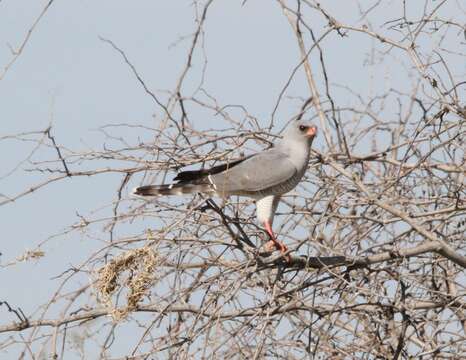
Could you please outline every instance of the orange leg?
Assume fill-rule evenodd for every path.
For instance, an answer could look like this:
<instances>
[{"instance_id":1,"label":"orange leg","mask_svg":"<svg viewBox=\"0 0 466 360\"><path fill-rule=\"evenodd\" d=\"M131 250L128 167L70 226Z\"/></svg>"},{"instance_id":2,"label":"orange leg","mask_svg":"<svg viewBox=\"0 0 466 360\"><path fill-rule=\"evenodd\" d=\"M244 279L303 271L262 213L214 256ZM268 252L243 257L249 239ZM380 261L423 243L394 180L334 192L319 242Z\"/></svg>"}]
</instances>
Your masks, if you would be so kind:
<instances>
[{"instance_id":1,"label":"orange leg","mask_svg":"<svg viewBox=\"0 0 466 360\"><path fill-rule=\"evenodd\" d=\"M264 247L268 250L272 250L274 246L276 249L280 250L281 253L284 253L288 251L287 247L282 243L277 240L272 230L271 225L269 221L265 221L264 224L265 229L269 235L271 239ZM289 256L287 256L287 260L289 260Z\"/></svg>"}]
</instances>

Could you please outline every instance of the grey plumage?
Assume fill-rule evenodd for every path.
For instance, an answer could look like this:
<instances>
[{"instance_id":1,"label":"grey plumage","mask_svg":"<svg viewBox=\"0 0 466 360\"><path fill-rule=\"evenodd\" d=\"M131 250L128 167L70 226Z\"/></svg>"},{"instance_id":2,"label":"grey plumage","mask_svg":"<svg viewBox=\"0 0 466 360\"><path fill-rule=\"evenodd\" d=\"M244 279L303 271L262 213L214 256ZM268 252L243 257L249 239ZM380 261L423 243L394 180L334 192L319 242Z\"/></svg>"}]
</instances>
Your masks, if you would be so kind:
<instances>
[{"instance_id":1,"label":"grey plumage","mask_svg":"<svg viewBox=\"0 0 466 360\"><path fill-rule=\"evenodd\" d=\"M286 247L276 241L271 228L273 217L281 195L291 191L299 182L306 171L310 153L310 147L318 129L304 122L293 122L287 127L282 140L273 147L267 150L233 162L224 164L208 169L180 172L175 179L177 183L166 185L148 185L135 188L132 193L142 196L178 195L192 193L204 193L227 197L233 195L248 196L257 200L257 216L259 221L264 224L275 246L284 252Z\"/></svg>"}]
</instances>

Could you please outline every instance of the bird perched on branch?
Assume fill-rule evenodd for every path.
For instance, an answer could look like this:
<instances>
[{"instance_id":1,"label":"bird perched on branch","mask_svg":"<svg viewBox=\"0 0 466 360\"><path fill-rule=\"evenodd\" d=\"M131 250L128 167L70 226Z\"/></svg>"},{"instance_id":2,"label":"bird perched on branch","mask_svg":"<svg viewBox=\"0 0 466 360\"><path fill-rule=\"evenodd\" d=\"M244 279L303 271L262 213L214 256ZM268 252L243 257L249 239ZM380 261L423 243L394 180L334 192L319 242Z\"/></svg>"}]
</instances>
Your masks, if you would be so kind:
<instances>
[{"instance_id":1,"label":"bird perched on branch","mask_svg":"<svg viewBox=\"0 0 466 360\"><path fill-rule=\"evenodd\" d=\"M155 196L178 195L197 193L219 196L223 198L233 195L252 197L256 200L257 211L256 213L258 221L262 224L272 240L265 246L269 249L274 247L283 253L287 251L286 246L277 240L272 230L272 225L275 212L281 196L296 187L306 171L310 154L310 148L313 140L317 134L317 127L302 121L293 121L287 127L281 140L271 148L236 161L206 169L180 172L174 179L176 183L161 185L147 185L138 187L133 190L134 194L140 196Z\"/></svg>"}]
</instances>

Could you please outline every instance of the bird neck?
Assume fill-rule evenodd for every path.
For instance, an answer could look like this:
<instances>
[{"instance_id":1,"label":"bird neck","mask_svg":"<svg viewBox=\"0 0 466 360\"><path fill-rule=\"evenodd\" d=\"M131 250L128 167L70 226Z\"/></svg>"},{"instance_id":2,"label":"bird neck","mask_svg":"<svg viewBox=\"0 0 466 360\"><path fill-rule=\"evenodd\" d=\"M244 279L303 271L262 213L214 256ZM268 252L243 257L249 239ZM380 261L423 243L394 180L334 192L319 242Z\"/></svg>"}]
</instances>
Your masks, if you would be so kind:
<instances>
[{"instance_id":1,"label":"bird neck","mask_svg":"<svg viewBox=\"0 0 466 360\"><path fill-rule=\"evenodd\" d=\"M281 142L279 145L282 151L286 153L295 166L299 169L308 164L310 153L310 147L308 141L304 142Z\"/></svg>"}]
</instances>

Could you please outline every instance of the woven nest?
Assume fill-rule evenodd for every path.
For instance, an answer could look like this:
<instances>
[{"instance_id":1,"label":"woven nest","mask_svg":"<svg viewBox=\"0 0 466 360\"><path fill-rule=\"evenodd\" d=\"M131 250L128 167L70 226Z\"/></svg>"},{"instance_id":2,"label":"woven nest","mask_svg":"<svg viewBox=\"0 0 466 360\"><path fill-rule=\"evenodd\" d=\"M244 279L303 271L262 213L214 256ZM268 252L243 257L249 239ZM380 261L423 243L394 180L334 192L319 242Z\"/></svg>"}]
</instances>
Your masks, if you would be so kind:
<instances>
[{"instance_id":1,"label":"woven nest","mask_svg":"<svg viewBox=\"0 0 466 360\"><path fill-rule=\"evenodd\" d=\"M136 309L138 305L142 300L155 280L155 271L158 261L158 255L156 251L148 246L142 248L130 250L113 259L107 264L97 271L98 279L97 277L96 285L99 301L109 309L114 320L118 321L125 318L131 312ZM113 296L121 291L126 294L126 304L118 307L114 306Z\"/></svg>"}]
</instances>

